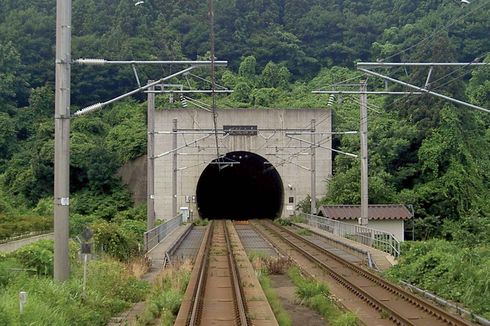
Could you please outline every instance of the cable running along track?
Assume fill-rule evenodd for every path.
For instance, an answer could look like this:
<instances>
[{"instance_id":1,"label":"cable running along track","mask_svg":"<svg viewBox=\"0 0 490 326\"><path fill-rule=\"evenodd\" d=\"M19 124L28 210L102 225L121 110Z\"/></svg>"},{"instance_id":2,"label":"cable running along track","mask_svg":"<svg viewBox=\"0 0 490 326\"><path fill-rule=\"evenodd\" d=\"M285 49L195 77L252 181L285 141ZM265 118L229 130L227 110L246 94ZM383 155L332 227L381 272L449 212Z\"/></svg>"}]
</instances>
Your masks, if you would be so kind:
<instances>
[{"instance_id":1,"label":"cable running along track","mask_svg":"<svg viewBox=\"0 0 490 326\"><path fill-rule=\"evenodd\" d=\"M251 324L247 317L247 310L241 285L237 266L233 253L227 226L225 221L212 221L208 233L202 258L198 257L197 265L201 261L196 279L191 278L189 286L193 293L193 301L185 311L180 311L179 314L184 313L187 317L186 325L237 325L245 326Z\"/></svg>"},{"instance_id":2,"label":"cable running along track","mask_svg":"<svg viewBox=\"0 0 490 326\"><path fill-rule=\"evenodd\" d=\"M386 314L393 323L400 325L426 325L430 326L445 325L452 325L456 326L472 324L458 317L451 315L432 303L426 301L401 288L390 283L373 273L346 261L293 232L282 227L277 226L270 222L256 222L257 228L265 237L277 242L278 238L284 243L306 257L328 273L334 279L359 297L382 314Z\"/></svg>"}]
</instances>

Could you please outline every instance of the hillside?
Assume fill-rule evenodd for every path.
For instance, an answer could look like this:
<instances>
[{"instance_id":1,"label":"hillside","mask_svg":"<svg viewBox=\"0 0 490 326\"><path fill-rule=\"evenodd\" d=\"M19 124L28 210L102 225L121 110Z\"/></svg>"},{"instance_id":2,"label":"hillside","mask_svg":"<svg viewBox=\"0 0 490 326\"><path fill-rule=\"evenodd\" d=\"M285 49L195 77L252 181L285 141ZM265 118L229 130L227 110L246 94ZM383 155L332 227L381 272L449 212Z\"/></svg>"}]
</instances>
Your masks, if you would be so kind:
<instances>
[{"instance_id":1,"label":"hillside","mask_svg":"<svg viewBox=\"0 0 490 326\"><path fill-rule=\"evenodd\" d=\"M355 69L355 61L468 62L475 60L490 62L490 0L474 0L467 6L455 0L365 0L215 0L216 57L229 62L229 67L217 70L218 83L235 90L234 95L217 97L218 108L236 107L256 109L325 107L329 97L314 95L310 92L345 80L355 82L365 77ZM490 115L429 96L369 97L370 203L409 203L415 207L415 240L430 240L408 243L398 266L390 272L391 277L405 279L453 300L463 302L476 311L490 317L489 273L490 183ZM1 237L35 228L50 228L53 203L55 0L20 1L2 0L0 4L0 223ZM145 227L145 206L133 207L129 193L116 176L116 171L125 163L146 153L146 105L142 94L89 115L71 120L71 233L76 236L87 224L94 228L101 245L120 260L127 260L136 251ZM206 1L146 0L136 7L133 0L73 0L73 58L101 58L117 60L154 60L205 59L210 57L209 30ZM130 67L113 66L93 67L72 65L72 110L112 98L137 86ZM475 68L466 66L457 69L437 68L432 75L431 89L490 109L490 66ZM334 175L323 195L323 203L352 204L360 202L359 161L335 154ZM357 130L359 125L359 100L355 97L333 97L329 106L333 111L335 131ZM141 81L160 78L178 70L177 66L138 66ZM420 85L425 83L428 71L414 68L393 70L398 78ZM355 153L359 152L359 136L346 135L333 138L335 149ZM161 96L156 99L159 107L181 106L180 102L169 103L168 96ZM369 89L382 89L384 83L369 77ZM209 97L194 95L197 100L210 103ZM202 87L203 81L194 79L191 86ZM208 77L208 70L197 71L198 76ZM390 84L392 91L402 89Z\"/></svg>"}]
</instances>

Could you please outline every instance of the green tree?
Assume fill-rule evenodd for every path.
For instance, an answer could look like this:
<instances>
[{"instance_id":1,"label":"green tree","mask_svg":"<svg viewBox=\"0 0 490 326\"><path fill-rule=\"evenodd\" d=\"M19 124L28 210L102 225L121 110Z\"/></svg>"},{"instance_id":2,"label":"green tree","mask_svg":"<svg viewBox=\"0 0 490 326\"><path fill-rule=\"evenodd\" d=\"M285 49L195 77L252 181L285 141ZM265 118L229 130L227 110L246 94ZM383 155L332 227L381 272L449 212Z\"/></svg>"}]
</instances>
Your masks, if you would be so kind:
<instances>
[{"instance_id":1,"label":"green tree","mask_svg":"<svg viewBox=\"0 0 490 326\"><path fill-rule=\"evenodd\" d=\"M11 41L4 44L0 43L0 111L8 112L12 111L15 101L16 91L19 87L18 82L18 71L20 64L20 56Z\"/></svg>"},{"instance_id":2,"label":"green tree","mask_svg":"<svg viewBox=\"0 0 490 326\"><path fill-rule=\"evenodd\" d=\"M12 151L15 146L15 124L14 120L6 113L0 111L0 174L4 169L4 165L8 160L10 158Z\"/></svg>"},{"instance_id":3,"label":"green tree","mask_svg":"<svg viewBox=\"0 0 490 326\"><path fill-rule=\"evenodd\" d=\"M285 89L288 87L289 83L290 74L286 67L280 66L271 61L263 68L261 75L261 85L266 88L280 88Z\"/></svg>"},{"instance_id":4,"label":"green tree","mask_svg":"<svg viewBox=\"0 0 490 326\"><path fill-rule=\"evenodd\" d=\"M244 78L250 81L254 80L256 76L256 60L254 56L246 56L242 61L239 68L238 73L239 76Z\"/></svg>"}]
</instances>

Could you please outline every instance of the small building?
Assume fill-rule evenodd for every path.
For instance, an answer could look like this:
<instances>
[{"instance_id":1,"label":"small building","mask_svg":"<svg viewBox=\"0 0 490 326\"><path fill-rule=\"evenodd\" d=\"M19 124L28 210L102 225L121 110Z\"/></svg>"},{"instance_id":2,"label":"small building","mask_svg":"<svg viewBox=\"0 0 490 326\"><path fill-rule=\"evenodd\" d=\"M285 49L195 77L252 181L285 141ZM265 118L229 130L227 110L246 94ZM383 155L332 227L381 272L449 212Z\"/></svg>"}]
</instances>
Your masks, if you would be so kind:
<instances>
[{"instance_id":1,"label":"small building","mask_svg":"<svg viewBox=\"0 0 490 326\"><path fill-rule=\"evenodd\" d=\"M368 205L368 223L367 227L390 233L394 235L399 241L404 241L404 224L405 220L413 219L414 213L404 205L389 204L377 205ZM360 217L361 217L361 209L360 205L324 205L319 208L318 215L321 216L345 223L357 225Z\"/></svg>"}]
</instances>

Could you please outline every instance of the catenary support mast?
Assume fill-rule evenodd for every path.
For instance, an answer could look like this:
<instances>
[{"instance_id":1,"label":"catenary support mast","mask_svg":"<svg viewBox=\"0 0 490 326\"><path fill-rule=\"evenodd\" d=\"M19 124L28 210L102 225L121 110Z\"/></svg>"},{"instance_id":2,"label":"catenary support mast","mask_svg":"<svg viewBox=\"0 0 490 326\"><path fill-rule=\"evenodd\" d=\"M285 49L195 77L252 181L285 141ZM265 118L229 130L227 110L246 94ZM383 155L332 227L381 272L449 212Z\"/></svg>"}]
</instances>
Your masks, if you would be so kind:
<instances>
[{"instance_id":1,"label":"catenary support mast","mask_svg":"<svg viewBox=\"0 0 490 326\"><path fill-rule=\"evenodd\" d=\"M55 93L55 151L54 174L54 279L58 281L66 281L69 277L69 264L68 241L69 219L69 190L70 160L70 79L71 49L71 0L57 0L56 35L56 70Z\"/></svg>"}]
</instances>

